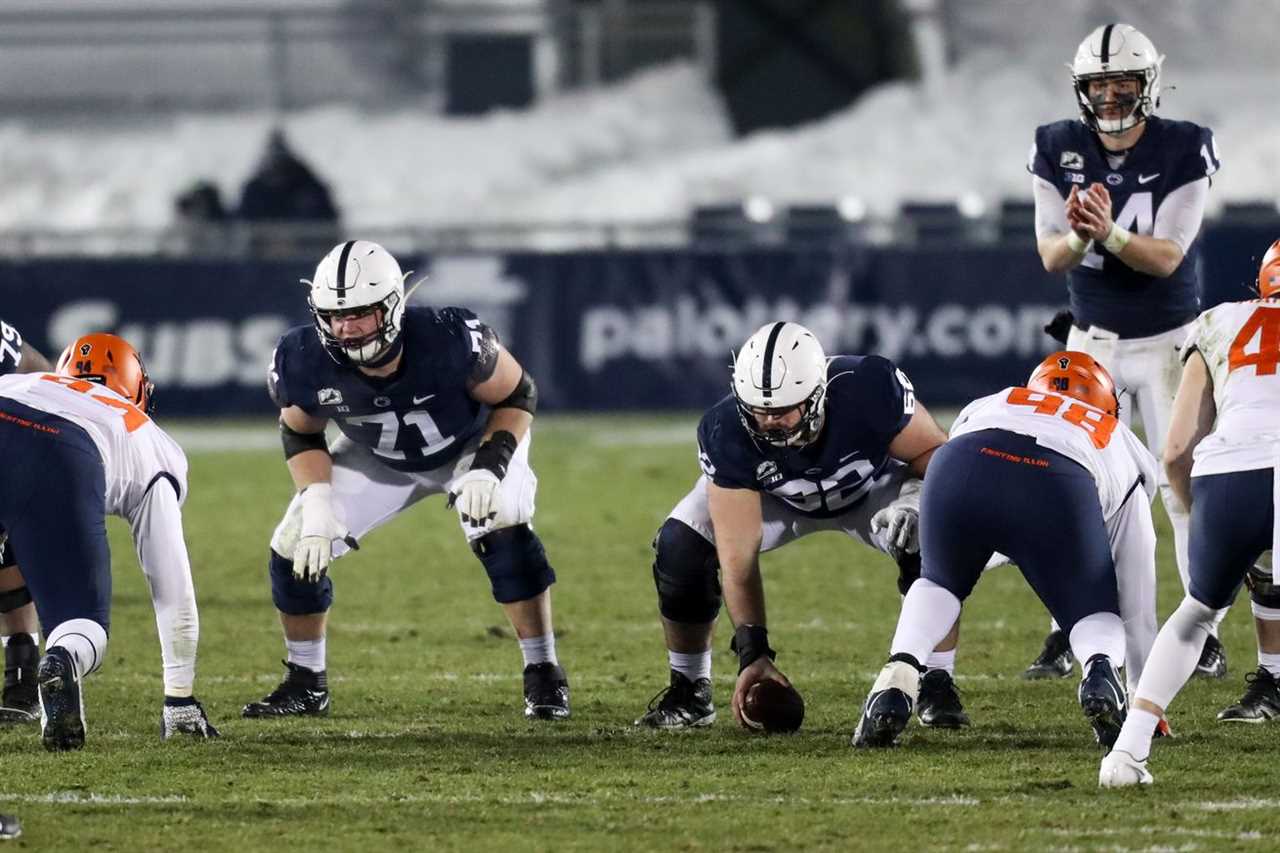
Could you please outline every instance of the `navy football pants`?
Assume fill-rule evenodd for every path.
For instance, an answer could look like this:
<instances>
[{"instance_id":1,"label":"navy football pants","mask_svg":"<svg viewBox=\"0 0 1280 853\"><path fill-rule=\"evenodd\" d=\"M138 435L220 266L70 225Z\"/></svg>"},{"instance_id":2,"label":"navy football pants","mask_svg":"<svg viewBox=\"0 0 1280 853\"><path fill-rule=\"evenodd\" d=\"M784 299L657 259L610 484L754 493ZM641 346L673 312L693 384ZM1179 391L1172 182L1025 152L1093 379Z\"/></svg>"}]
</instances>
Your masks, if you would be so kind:
<instances>
[{"instance_id":1,"label":"navy football pants","mask_svg":"<svg viewBox=\"0 0 1280 853\"><path fill-rule=\"evenodd\" d=\"M21 569L46 634L62 622L85 617L108 628L111 591L110 559L105 524L105 471L99 451L87 433L74 423L0 396L0 525L13 541Z\"/></svg>"},{"instance_id":2,"label":"navy football pants","mask_svg":"<svg viewBox=\"0 0 1280 853\"><path fill-rule=\"evenodd\" d=\"M922 576L941 586L963 601L971 592L993 552L999 551L1011 558L1060 626L1068 632L1082 618L1096 612L1119 613L1118 593L1112 554L1094 480L1085 468L1062 454L1037 445L1033 438L1001 430L984 430L950 439L931 459L924 482L921 507Z\"/></svg>"},{"instance_id":3,"label":"navy football pants","mask_svg":"<svg viewBox=\"0 0 1280 853\"><path fill-rule=\"evenodd\" d=\"M1264 551L1271 549L1274 512L1273 501L1273 468L1192 477L1191 482L1193 499L1189 540L1189 593L1197 600L1214 609L1222 609L1230 605L1249 570Z\"/></svg>"}]
</instances>

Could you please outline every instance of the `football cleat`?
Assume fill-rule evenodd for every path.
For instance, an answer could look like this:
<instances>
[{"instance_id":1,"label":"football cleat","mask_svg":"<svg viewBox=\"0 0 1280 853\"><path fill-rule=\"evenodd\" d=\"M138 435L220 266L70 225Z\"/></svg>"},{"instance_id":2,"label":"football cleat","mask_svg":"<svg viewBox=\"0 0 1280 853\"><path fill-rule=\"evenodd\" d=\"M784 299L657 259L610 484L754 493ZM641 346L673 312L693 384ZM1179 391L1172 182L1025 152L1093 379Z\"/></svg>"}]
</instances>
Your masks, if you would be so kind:
<instances>
[{"instance_id":1,"label":"football cleat","mask_svg":"<svg viewBox=\"0 0 1280 853\"><path fill-rule=\"evenodd\" d=\"M22 835L22 828L19 820L15 815L0 814L0 840L10 840L18 838Z\"/></svg>"},{"instance_id":2,"label":"football cleat","mask_svg":"<svg viewBox=\"0 0 1280 853\"><path fill-rule=\"evenodd\" d=\"M1119 734L1127 713L1127 700L1125 691L1110 660L1104 654L1094 654L1084 665L1085 674L1079 685L1078 694L1079 703L1094 732L1097 742L1108 749L1113 746Z\"/></svg>"},{"instance_id":3,"label":"football cleat","mask_svg":"<svg viewBox=\"0 0 1280 853\"><path fill-rule=\"evenodd\" d=\"M65 648L55 646L48 649L38 665L37 673L42 741L48 751L68 751L84 748L85 730L81 685L71 653Z\"/></svg>"},{"instance_id":4,"label":"football cleat","mask_svg":"<svg viewBox=\"0 0 1280 853\"><path fill-rule=\"evenodd\" d=\"M564 670L557 664L546 662L526 666L523 672L523 686L525 706L525 718L549 720L566 718L570 715L569 696L569 687Z\"/></svg>"},{"instance_id":5,"label":"football cleat","mask_svg":"<svg viewBox=\"0 0 1280 853\"><path fill-rule=\"evenodd\" d=\"M327 671L316 672L284 660L287 672L283 680L276 689L259 701L247 703L241 711L244 718L258 718L296 716L327 716L330 709L330 698L327 686Z\"/></svg>"},{"instance_id":6,"label":"football cleat","mask_svg":"<svg viewBox=\"0 0 1280 853\"><path fill-rule=\"evenodd\" d=\"M1102 760L1099 772L1099 787L1114 788L1138 785L1151 785L1154 780L1152 775L1147 769L1145 760L1139 761L1127 752L1120 750L1112 750Z\"/></svg>"},{"instance_id":7,"label":"football cleat","mask_svg":"<svg viewBox=\"0 0 1280 853\"><path fill-rule=\"evenodd\" d=\"M1242 698L1235 704L1223 710L1217 716L1217 720L1225 722L1262 723L1280 715L1280 683L1266 668L1261 667L1245 676L1246 687Z\"/></svg>"},{"instance_id":8,"label":"football cleat","mask_svg":"<svg viewBox=\"0 0 1280 853\"><path fill-rule=\"evenodd\" d=\"M1210 678L1223 678L1227 673L1227 662L1225 650L1218 638L1212 635L1207 635L1199 660L1193 673L1193 677Z\"/></svg>"},{"instance_id":9,"label":"football cleat","mask_svg":"<svg viewBox=\"0 0 1280 853\"><path fill-rule=\"evenodd\" d=\"M963 708L955 682L946 670L934 669L925 673L920 682L919 694L917 700L917 714L921 724L927 727L957 729L970 725L970 720Z\"/></svg>"},{"instance_id":10,"label":"football cleat","mask_svg":"<svg viewBox=\"0 0 1280 853\"><path fill-rule=\"evenodd\" d=\"M39 716L39 699L36 673L39 661L39 650L28 634L16 634L5 648L5 663L3 691L0 695L0 724L35 722Z\"/></svg>"},{"instance_id":11,"label":"football cleat","mask_svg":"<svg viewBox=\"0 0 1280 853\"><path fill-rule=\"evenodd\" d=\"M852 745L859 748L876 747L890 747L896 745L896 739L906 727L912 715L914 705L909 695L901 689L892 687L869 694L852 739Z\"/></svg>"},{"instance_id":12,"label":"football cleat","mask_svg":"<svg viewBox=\"0 0 1280 853\"><path fill-rule=\"evenodd\" d=\"M712 725L717 719L712 697L712 686L710 680L705 678L691 680L678 671L672 670L670 674L670 684L651 699L646 712L634 722L635 726L664 729L698 728Z\"/></svg>"},{"instance_id":13,"label":"football cleat","mask_svg":"<svg viewBox=\"0 0 1280 853\"><path fill-rule=\"evenodd\" d=\"M1043 648L1039 655L1021 674L1024 679L1033 680L1068 677L1072 672L1074 659L1067 636L1060 628L1049 633L1045 639Z\"/></svg>"}]
</instances>

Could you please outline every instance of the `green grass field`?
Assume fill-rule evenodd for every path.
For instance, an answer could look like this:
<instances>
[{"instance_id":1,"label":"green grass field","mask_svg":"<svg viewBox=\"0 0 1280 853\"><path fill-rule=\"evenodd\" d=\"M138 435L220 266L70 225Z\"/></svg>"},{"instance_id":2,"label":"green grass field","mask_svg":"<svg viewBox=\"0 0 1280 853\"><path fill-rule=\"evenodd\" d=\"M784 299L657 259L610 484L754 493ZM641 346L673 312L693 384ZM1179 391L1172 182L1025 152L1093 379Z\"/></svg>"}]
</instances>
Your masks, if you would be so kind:
<instances>
[{"instance_id":1,"label":"green grass field","mask_svg":"<svg viewBox=\"0 0 1280 853\"><path fill-rule=\"evenodd\" d=\"M519 652L450 510L433 498L367 538L361 550L337 562L328 652L334 713L324 720L247 721L237 715L242 704L275 686L283 653L265 572L267 541L292 489L268 424L245 427L232 452L202 451L188 430L192 488L184 513L203 626L196 690L224 735L219 741L160 743L160 662L151 606L124 524L112 523L115 598L109 663L86 683L88 744L80 754L47 755L34 728L0 730L0 810L19 814L26 831L13 850L739 850L1265 850L1280 826L1271 728L1215 724L1215 712L1238 697L1244 673L1256 666L1248 608L1238 605L1223 628L1232 671L1225 683L1192 682L1170 715L1178 738L1155 746L1155 789L1104 793L1095 788L1099 751L1075 703L1075 679L1027 684L1017 676L1042 642L1047 617L1013 568L989 573L966 607L957 672L973 727L957 734L910 727L899 750L867 753L848 746L857 710L884 657L898 611L894 568L888 560L834 534L809 538L763 559L773 638L782 668L808 700L806 725L796 736L753 736L735 727L726 705L736 669L724 627L716 637L716 695L722 718L712 729L686 734L636 730L631 723L665 682L667 669L650 570L652 534L697 475L690 416L678 418L540 418L532 454L541 481L537 525L560 579L554 593L561 656L573 687L573 718L561 724L527 723L521 716ZM1167 536L1161 535L1161 615L1167 615L1181 596Z\"/></svg>"}]
</instances>

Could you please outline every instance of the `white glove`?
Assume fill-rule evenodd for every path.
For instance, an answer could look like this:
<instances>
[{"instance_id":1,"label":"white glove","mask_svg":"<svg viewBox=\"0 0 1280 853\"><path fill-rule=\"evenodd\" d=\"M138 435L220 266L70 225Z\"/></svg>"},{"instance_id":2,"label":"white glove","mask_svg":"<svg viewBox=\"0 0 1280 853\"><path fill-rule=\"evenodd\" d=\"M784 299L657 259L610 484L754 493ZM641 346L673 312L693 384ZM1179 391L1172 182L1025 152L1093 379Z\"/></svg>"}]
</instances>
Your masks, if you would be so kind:
<instances>
[{"instance_id":1,"label":"white glove","mask_svg":"<svg viewBox=\"0 0 1280 853\"><path fill-rule=\"evenodd\" d=\"M220 737L220 733L209 721L201 704L193 697L178 698L166 697L163 705L161 734L162 740L167 740L176 734L184 734L202 738Z\"/></svg>"},{"instance_id":2,"label":"white glove","mask_svg":"<svg viewBox=\"0 0 1280 853\"><path fill-rule=\"evenodd\" d=\"M462 523L471 532L488 530L496 516L497 508L497 495L500 482L499 477L493 472L485 468L473 468L454 481L451 487L447 505L457 509Z\"/></svg>"},{"instance_id":3,"label":"white glove","mask_svg":"<svg viewBox=\"0 0 1280 853\"><path fill-rule=\"evenodd\" d=\"M337 519L332 506L332 486L328 483L313 483L302 491L302 520L301 533L293 557L293 573L296 579L317 583L324 575L332 559L332 544L334 540L341 540L354 549L359 547L345 526Z\"/></svg>"},{"instance_id":4,"label":"white glove","mask_svg":"<svg viewBox=\"0 0 1280 853\"><path fill-rule=\"evenodd\" d=\"M887 530L886 539L891 556L898 559L907 554L919 553L919 503L922 484L921 480L911 479L905 482L899 492L899 497L875 514L871 520L871 533L877 533L882 530Z\"/></svg>"}]
</instances>

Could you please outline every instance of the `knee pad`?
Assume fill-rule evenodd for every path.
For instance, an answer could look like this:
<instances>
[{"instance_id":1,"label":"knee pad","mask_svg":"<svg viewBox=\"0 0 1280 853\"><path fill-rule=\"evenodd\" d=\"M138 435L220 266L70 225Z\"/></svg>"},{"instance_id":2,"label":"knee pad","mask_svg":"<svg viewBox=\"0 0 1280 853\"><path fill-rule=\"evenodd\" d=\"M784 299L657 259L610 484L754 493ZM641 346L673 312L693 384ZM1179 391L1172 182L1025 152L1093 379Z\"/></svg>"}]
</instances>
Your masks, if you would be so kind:
<instances>
[{"instance_id":1,"label":"knee pad","mask_svg":"<svg viewBox=\"0 0 1280 853\"><path fill-rule=\"evenodd\" d=\"M921 576L921 558L919 553L911 554L904 554L897 562L899 573L897 583L900 594L905 596L911 586Z\"/></svg>"},{"instance_id":2,"label":"knee pad","mask_svg":"<svg viewBox=\"0 0 1280 853\"><path fill-rule=\"evenodd\" d=\"M502 605L534 598L555 582L556 576L546 557L545 550L540 540L528 525L521 524L493 531L472 542L472 550L481 561L490 579L493 597Z\"/></svg>"},{"instance_id":3,"label":"knee pad","mask_svg":"<svg viewBox=\"0 0 1280 853\"><path fill-rule=\"evenodd\" d=\"M1280 608L1280 586L1273 582L1272 572L1266 567L1260 567L1253 564L1246 575L1245 583L1249 590L1251 601L1258 607L1269 609L1275 609Z\"/></svg>"},{"instance_id":4,"label":"knee pad","mask_svg":"<svg viewBox=\"0 0 1280 853\"><path fill-rule=\"evenodd\" d=\"M714 545L683 522L669 518L663 524L654 540L655 558L653 565L653 575L658 594L660 610L663 617L674 622L691 623L708 623L715 620L720 610L722 599L718 559Z\"/></svg>"},{"instance_id":5,"label":"knee pad","mask_svg":"<svg viewBox=\"0 0 1280 853\"><path fill-rule=\"evenodd\" d=\"M270 551L269 570L273 602L278 610L288 615L305 615L325 612L333 605L333 588L331 579L327 574L315 583L298 580L294 577L292 561L282 557L274 551Z\"/></svg>"},{"instance_id":6,"label":"knee pad","mask_svg":"<svg viewBox=\"0 0 1280 853\"><path fill-rule=\"evenodd\" d=\"M28 589L25 585L16 589L3 592L0 592L0 614L4 614L18 609L32 602L32 598Z\"/></svg>"}]
</instances>

